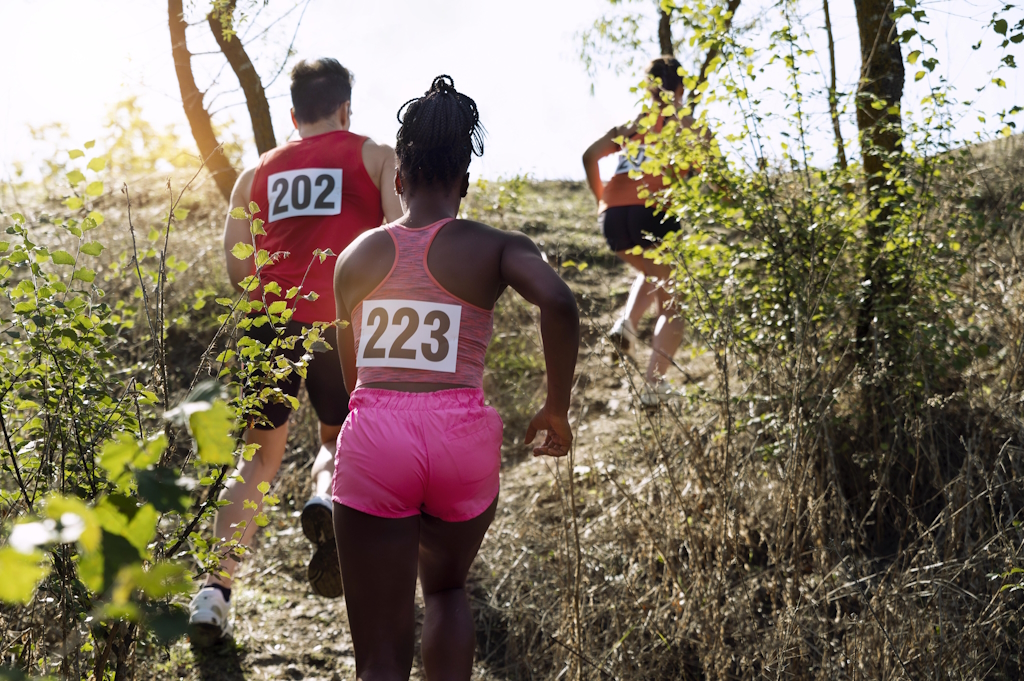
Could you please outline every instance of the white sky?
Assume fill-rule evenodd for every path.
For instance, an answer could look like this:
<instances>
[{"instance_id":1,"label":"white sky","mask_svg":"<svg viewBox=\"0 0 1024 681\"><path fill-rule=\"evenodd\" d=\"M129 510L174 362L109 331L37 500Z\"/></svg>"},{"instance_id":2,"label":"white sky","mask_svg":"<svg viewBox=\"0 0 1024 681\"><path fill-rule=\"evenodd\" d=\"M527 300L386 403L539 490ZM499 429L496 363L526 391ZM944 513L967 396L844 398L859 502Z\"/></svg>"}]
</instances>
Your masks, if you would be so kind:
<instances>
[{"instance_id":1,"label":"white sky","mask_svg":"<svg viewBox=\"0 0 1024 681\"><path fill-rule=\"evenodd\" d=\"M637 99L628 90L637 77L602 73L593 87L578 57L579 40L574 36L610 9L607 0L394 0L386 3L361 0L311 0L294 44L299 57L334 56L355 73L353 130L392 145L398 125L394 113L403 102L422 93L436 74L449 73L459 88L477 100L488 134L484 158L474 162L470 172L488 177L528 172L539 178L583 178L580 156L588 144L610 127L631 117ZM0 4L0 26L4 26L6 66L0 72L0 180L9 176L14 160L32 164L54 150L30 139L26 125L60 121L69 125L71 147L98 135L109 105L131 94L138 94L146 117L157 125L176 123L189 141L170 54L166 3L159 0L3 0ZM962 98L974 96L973 87L985 84L1001 53L994 50L996 36L983 25L1003 3L979 0L948 0L925 3L931 23L924 28L936 43L941 72L957 86ZM859 45L851 1L832 2L841 89L853 90L859 66ZM295 28L298 9L248 48L264 80L269 80ZM278 142L290 133L287 69L268 90ZM819 54L805 63L807 68L828 63L819 1L804 2L804 26ZM1003 70L1007 90L990 89L979 98L978 109L989 114L1018 102L1019 72ZM736 23L742 24L761 13L768 26L777 20L768 0L744 0ZM202 88L224 62L219 55L194 57L193 65ZM237 105L217 113L218 122L234 118L236 131L251 140L246 109ZM189 46L193 53L216 48L204 22L189 31ZM825 130L811 141L818 153L831 154L826 115L820 111L814 121ZM292 7L296 0L273 0L256 22L258 27ZM919 99L929 78L913 85L914 66L908 66L908 106ZM980 126L972 115L957 128L958 137L967 137ZM213 109L240 102L240 93L221 93ZM756 87L785 84L774 74L758 81ZM853 116L846 116L846 140L856 139ZM716 113L727 119L738 109L723 105ZM226 68L220 81L234 87L234 75ZM821 86L821 76L807 75L809 85ZM251 141L245 159L256 159ZM969 49L982 36L982 50ZM778 107L769 95L763 107Z\"/></svg>"}]
</instances>

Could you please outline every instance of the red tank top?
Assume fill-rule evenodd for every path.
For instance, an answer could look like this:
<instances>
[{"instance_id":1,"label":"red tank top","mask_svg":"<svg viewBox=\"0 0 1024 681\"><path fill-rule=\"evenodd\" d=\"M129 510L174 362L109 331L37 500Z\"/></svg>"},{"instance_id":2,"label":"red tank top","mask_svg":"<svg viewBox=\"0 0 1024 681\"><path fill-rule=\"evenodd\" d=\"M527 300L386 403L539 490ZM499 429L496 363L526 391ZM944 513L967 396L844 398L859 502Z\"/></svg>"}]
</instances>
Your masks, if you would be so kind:
<instances>
[{"instance_id":1,"label":"red tank top","mask_svg":"<svg viewBox=\"0 0 1024 681\"><path fill-rule=\"evenodd\" d=\"M458 298L443 288L428 270L427 256L431 243L442 227L452 220L446 219L422 228L411 229L393 224L383 227L395 244L395 260L389 273L377 287L352 309L351 319L357 355L357 387L366 383L389 382L442 383L482 388L485 353L492 333L493 310L486 310Z\"/></svg>"},{"instance_id":2,"label":"red tank top","mask_svg":"<svg viewBox=\"0 0 1024 681\"><path fill-rule=\"evenodd\" d=\"M262 155L254 173L251 198L261 208L254 216L264 220L265 235L256 235L256 248L282 254L262 269L262 283L277 282L282 293L265 292L266 304L285 298L290 289L301 286L299 293L287 300L289 307L296 305L292 320L306 323L335 321L336 311L333 290L333 274L336 257L362 232L380 225L384 219L379 191L365 169L362 158L362 147L367 138L345 131L336 131L288 142ZM334 253L322 262L312 255L317 248ZM264 292L258 289L250 294L250 300L263 300ZM301 298L312 292L318 295L315 301Z\"/></svg>"}]
</instances>

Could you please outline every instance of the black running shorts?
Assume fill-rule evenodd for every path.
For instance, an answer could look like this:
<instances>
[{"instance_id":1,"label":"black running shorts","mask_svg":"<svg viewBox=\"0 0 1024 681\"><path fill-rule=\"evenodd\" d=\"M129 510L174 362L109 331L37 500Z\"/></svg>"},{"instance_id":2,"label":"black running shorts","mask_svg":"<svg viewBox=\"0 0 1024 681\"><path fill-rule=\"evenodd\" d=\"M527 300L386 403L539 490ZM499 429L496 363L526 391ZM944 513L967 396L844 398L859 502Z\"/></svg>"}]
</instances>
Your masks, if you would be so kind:
<instances>
[{"instance_id":1,"label":"black running shorts","mask_svg":"<svg viewBox=\"0 0 1024 681\"><path fill-rule=\"evenodd\" d=\"M315 352L307 367L306 389L310 402L320 421L325 425L338 426L343 424L348 414L349 397L346 391L337 346L337 328L332 326L324 330L324 339L331 347L329 351ZM287 422L292 410L288 402L267 402L262 409L262 414L269 423L255 424L255 428L267 430L278 428ZM252 326L245 332L246 336L268 345L274 339L274 331L269 323L259 327ZM302 378L293 371L287 379L276 384L286 394L296 398ZM297 342L292 350L279 350L291 361L298 361L305 352L301 342ZM293 321L287 324L284 331L285 337L300 335L304 324Z\"/></svg>"},{"instance_id":2,"label":"black running shorts","mask_svg":"<svg viewBox=\"0 0 1024 681\"><path fill-rule=\"evenodd\" d=\"M664 212L656 214L653 206L649 208L641 205L610 207L600 214L599 219L604 236L612 251L619 252L631 249L637 246L645 249L653 245L650 237L661 239L670 232L677 231L680 227L678 220L666 216Z\"/></svg>"}]
</instances>

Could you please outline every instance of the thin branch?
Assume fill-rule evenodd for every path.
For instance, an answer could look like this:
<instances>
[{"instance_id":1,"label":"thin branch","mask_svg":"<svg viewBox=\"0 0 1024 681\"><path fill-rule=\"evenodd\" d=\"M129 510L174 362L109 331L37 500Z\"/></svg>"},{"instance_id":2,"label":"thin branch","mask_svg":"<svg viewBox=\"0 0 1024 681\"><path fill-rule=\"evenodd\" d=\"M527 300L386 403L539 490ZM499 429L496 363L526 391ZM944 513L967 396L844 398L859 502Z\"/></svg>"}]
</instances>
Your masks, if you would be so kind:
<instances>
[{"instance_id":1,"label":"thin branch","mask_svg":"<svg viewBox=\"0 0 1024 681\"><path fill-rule=\"evenodd\" d=\"M274 84L274 83L283 71L289 57L292 53L292 49L295 43L295 41L305 13L311 1L312 0L306 0L294 31L293 35L279 69L265 87L268 88Z\"/></svg>"}]
</instances>

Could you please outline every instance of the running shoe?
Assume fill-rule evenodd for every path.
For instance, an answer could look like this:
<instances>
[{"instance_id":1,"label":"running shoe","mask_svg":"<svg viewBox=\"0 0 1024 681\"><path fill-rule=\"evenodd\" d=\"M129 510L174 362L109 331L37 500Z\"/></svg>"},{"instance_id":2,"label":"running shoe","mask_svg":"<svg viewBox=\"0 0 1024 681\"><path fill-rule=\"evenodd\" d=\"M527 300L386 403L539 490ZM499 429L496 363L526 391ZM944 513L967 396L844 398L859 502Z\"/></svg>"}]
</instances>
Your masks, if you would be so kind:
<instances>
[{"instance_id":1,"label":"running shoe","mask_svg":"<svg viewBox=\"0 0 1024 681\"><path fill-rule=\"evenodd\" d=\"M231 635L233 627L230 617L230 605L219 588L208 586L200 589L189 605L189 630L192 643L200 647L210 647L226 637Z\"/></svg>"},{"instance_id":2,"label":"running shoe","mask_svg":"<svg viewBox=\"0 0 1024 681\"><path fill-rule=\"evenodd\" d=\"M342 596L343 588L333 524L333 502L328 496L315 495L308 500L301 512L301 524L304 535L317 547L307 567L307 577L314 593L327 598L336 598Z\"/></svg>"},{"instance_id":3,"label":"running shoe","mask_svg":"<svg viewBox=\"0 0 1024 681\"><path fill-rule=\"evenodd\" d=\"M636 330L631 322L625 317L620 317L614 324L608 334L609 338L612 342L614 347L623 355L635 361L636 349L638 342L638 338Z\"/></svg>"}]
</instances>

